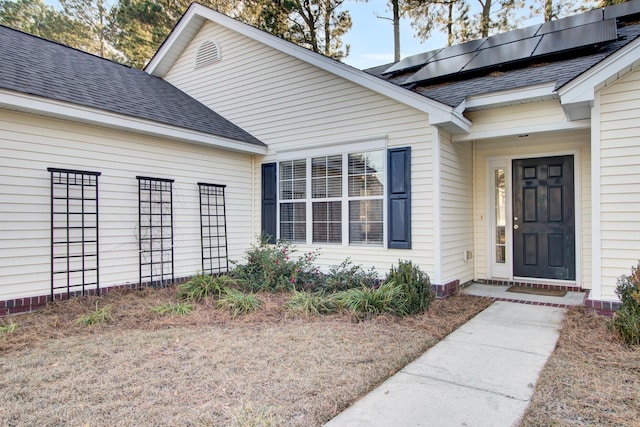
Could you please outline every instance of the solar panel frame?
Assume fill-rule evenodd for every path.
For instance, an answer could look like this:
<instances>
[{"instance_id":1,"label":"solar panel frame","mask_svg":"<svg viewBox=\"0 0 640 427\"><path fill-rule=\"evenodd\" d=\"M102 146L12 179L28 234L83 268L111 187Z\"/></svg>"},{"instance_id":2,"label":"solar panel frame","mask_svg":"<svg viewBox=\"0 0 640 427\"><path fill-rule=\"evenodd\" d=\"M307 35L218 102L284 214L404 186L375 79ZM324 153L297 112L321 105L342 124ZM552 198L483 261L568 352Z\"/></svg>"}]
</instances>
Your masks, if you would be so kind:
<instances>
[{"instance_id":1,"label":"solar panel frame","mask_svg":"<svg viewBox=\"0 0 640 427\"><path fill-rule=\"evenodd\" d=\"M566 51L597 44L617 39L617 28L615 19L608 19L610 20L595 22L580 26L545 34L533 53L533 56L547 55Z\"/></svg>"},{"instance_id":2,"label":"solar panel frame","mask_svg":"<svg viewBox=\"0 0 640 427\"><path fill-rule=\"evenodd\" d=\"M471 53L476 52L487 39L487 38L480 39L474 40L457 45L450 46L443 49L430 60L429 62L441 60L457 56L459 56Z\"/></svg>"},{"instance_id":3,"label":"solar panel frame","mask_svg":"<svg viewBox=\"0 0 640 427\"><path fill-rule=\"evenodd\" d=\"M404 82L406 84L432 79L449 75L456 74L462 70L466 64L470 61L477 55L476 50L468 53L447 58L437 61L432 61L428 63Z\"/></svg>"},{"instance_id":4,"label":"solar panel frame","mask_svg":"<svg viewBox=\"0 0 640 427\"><path fill-rule=\"evenodd\" d=\"M418 67L423 65L427 63L432 58L437 54L445 48L438 49L414 55L404 58L400 61L387 69L381 74L387 74L405 70Z\"/></svg>"},{"instance_id":5,"label":"solar panel frame","mask_svg":"<svg viewBox=\"0 0 640 427\"><path fill-rule=\"evenodd\" d=\"M537 36L529 38L495 46L486 49L482 49L461 71L466 71L477 70L501 64L506 64L529 58L532 54L543 36Z\"/></svg>"},{"instance_id":6,"label":"solar panel frame","mask_svg":"<svg viewBox=\"0 0 640 427\"><path fill-rule=\"evenodd\" d=\"M614 5L604 7L604 19L611 19L620 17L640 14L640 0L631 0L626 2Z\"/></svg>"},{"instance_id":7,"label":"solar panel frame","mask_svg":"<svg viewBox=\"0 0 640 427\"><path fill-rule=\"evenodd\" d=\"M564 30L589 24L603 20L603 16L602 9L596 9L580 14L571 16L556 20L545 22L540 28L536 35L541 35L553 32Z\"/></svg>"},{"instance_id":8,"label":"solar panel frame","mask_svg":"<svg viewBox=\"0 0 640 427\"><path fill-rule=\"evenodd\" d=\"M533 37L534 37L541 26L541 24L537 24L539 25L535 25L518 29L495 35L487 38L485 43L483 43L480 49L490 48L504 44L516 42Z\"/></svg>"}]
</instances>

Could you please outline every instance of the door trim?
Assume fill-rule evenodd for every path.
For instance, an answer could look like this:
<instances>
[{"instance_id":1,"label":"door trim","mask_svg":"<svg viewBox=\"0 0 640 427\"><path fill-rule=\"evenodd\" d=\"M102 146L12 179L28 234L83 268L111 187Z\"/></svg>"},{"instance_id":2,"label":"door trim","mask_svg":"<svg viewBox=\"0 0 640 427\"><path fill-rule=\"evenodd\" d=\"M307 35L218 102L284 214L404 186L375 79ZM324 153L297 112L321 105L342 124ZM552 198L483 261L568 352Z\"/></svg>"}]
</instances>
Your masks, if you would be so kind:
<instances>
[{"instance_id":1,"label":"door trim","mask_svg":"<svg viewBox=\"0 0 640 427\"><path fill-rule=\"evenodd\" d=\"M583 233L582 208L582 184L583 174L581 149L558 151L547 151L500 157L487 157L485 165L485 210L484 215L485 221L485 250L486 268L488 279L505 280L549 284L570 285L579 284L582 288L583 278L582 237ZM512 164L513 160L547 157L562 156L573 155L574 163L574 185L575 237L574 241L576 280L563 280L529 277L514 277L513 268L512 195ZM495 247L494 227L495 223L495 207L493 201L493 190L494 192L492 173L494 167L506 167L506 185L507 211L506 225L508 232L506 254L507 252L507 263L504 270L497 272L493 262ZM504 277L502 273L506 273L509 277Z\"/></svg>"}]
</instances>

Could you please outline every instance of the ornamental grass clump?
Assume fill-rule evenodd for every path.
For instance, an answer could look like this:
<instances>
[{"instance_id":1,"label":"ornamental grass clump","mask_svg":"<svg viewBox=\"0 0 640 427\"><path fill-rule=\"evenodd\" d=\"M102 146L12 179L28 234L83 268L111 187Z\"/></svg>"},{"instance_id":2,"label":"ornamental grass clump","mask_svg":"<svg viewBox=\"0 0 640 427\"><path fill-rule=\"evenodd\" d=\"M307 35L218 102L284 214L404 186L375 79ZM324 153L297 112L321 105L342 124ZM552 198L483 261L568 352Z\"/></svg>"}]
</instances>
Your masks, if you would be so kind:
<instances>
[{"instance_id":1,"label":"ornamental grass clump","mask_svg":"<svg viewBox=\"0 0 640 427\"><path fill-rule=\"evenodd\" d=\"M288 310L304 314L307 316L314 316L335 313L338 309L335 294L326 294L322 292L313 293L305 291L294 291L291 297L285 306Z\"/></svg>"},{"instance_id":2,"label":"ornamental grass clump","mask_svg":"<svg viewBox=\"0 0 640 427\"><path fill-rule=\"evenodd\" d=\"M152 311L160 314L174 316L185 316L191 313L194 307L193 304L182 302L176 303L167 303L152 307L151 310Z\"/></svg>"},{"instance_id":3,"label":"ornamental grass clump","mask_svg":"<svg viewBox=\"0 0 640 427\"><path fill-rule=\"evenodd\" d=\"M213 276L205 274L194 276L191 280L179 286L178 297L182 299L188 299L194 301L200 301L209 297L216 298L220 298L226 289L235 285L235 281L230 277L225 275Z\"/></svg>"},{"instance_id":4,"label":"ornamental grass clump","mask_svg":"<svg viewBox=\"0 0 640 427\"><path fill-rule=\"evenodd\" d=\"M384 281L386 282L392 282L403 289L403 293L406 298L406 306L408 314L414 314L421 313L427 310L430 304L435 298L435 293L431 285L429 277L426 273L422 272L418 266L413 265L411 261L407 261L399 260L398 268L392 266Z\"/></svg>"},{"instance_id":5,"label":"ornamental grass clump","mask_svg":"<svg viewBox=\"0 0 640 427\"><path fill-rule=\"evenodd\" d=\"M238 290L230 288L231 289L226 289L224 293L216 303L217 307L229 309L232 313L232 317L235 317L241 314L247 314L258 310L262 304L262 301L253 293L248 293L246 294Z\"/></svg>"},{"instance_id":6,"label":"ornamental grass clump","mask_svg":"<svg viewBox=\"0 0 640 427\"><path fill-rule=\"evenodd\" d=\"M292 255L295 253L295 246L289 242L278 241L274 244L268 244L269 236L262 236L257 245L253 245L246 253L247 264L238 264L232 271L230 275L239 281L243 287L251 291L259 291L278 292L298 289L315 288L322 278L322 273L312 264L318 256L318 252L308 252L296 258Z\"/></svg>"},{"instance_id":7,"label":"ornamental grass clump","mask_svg":"<svg viewBox=\"0 0 640 427\"><path fill-rule=\"evenodd\" d=\"M392 281L388 281L376 288L370 288L365 286L350 289L337 293L335 297L341 307L352 312L357 318L369 318L374 315L386 313L402 316L408 314L407 300L407 296L402 285L397 285Z\"/></svg>"},{"instance_id":8,"label":"ornamental grass clump","mask_svg":"<svg viewBox=\"0 0 640 427\"><path fill-rule=\"evenodd\" d=\"M77 323L83 326L90 326L103 323L107 323L113 320L111 313L112 305L108 305L101 308L99 308L99 303L100 302L96 301L95 310L77 319Z\"/></svg>"},{"instance_id":9,"label":"ornamental grass clump","mask_svg":"<svg viewBox=\"0 0 640 427\"><path fill-rule=\"evenodd\" d=\"M623 341L629 345L640 345L640 260L634 268L632 266L631 275L623 275L618 278L616 292L621 301L621 306L614 315L611 321L611 325Z\"/></svg>"}]
</instances>

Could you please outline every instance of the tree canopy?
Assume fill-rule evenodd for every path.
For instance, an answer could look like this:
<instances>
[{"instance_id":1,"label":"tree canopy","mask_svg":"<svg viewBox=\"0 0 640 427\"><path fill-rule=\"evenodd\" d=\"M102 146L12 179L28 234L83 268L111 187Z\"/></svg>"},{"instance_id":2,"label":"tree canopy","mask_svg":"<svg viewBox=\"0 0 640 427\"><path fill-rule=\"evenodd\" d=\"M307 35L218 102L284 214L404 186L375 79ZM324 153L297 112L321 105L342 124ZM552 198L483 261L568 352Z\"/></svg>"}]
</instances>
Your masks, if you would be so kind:
<instances>
[{"instance_id":1,"label":"tree canopy","mask_svg":"<svg viewBox=\"0 0 640 427\"><path fill-rule=\"evenodd\" d=\"M60 8L55 8L39 0L0 0L0 24L74 47L139 68L144 67L188 7L192 0L115 0L109 7L106 0L59 0ZM575 0L534 0L527 6L524 0L388 0L394 16L395 58L399 59L399 16L409 16L418 39L427 40L435 30L445 32L449 45L517 28L525 18L528 9L530 15L541 15L547 21L581 11L585 7ZM352 19L347 7L348 0L199 0L204 5L275 35L337 60L348 57L350 46L343 44L343 36L352 28ZM620 0L598 0L600 7Z\"/></svg>"}]
</instances>

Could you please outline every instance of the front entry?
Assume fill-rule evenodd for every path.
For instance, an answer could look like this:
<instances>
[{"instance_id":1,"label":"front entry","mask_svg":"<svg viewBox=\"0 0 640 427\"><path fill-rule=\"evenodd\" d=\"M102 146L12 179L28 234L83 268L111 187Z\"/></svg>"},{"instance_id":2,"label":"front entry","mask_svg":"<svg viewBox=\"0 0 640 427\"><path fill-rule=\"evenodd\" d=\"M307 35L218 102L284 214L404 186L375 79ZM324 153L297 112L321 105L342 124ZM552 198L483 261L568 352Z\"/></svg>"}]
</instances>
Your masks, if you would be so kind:
<instances>
[{"instance_id":1,"label":"front entry","mask_svg":"<svg viewBox=\"0 0 640 427\"><path fill-rule=\"evenodd\" d=\"M513 276L518 277L527 277L566 280L575 280L575 226L574 203L574 156L559 156L531 159L513 160Z\"/></svg>"}]
</instances>

